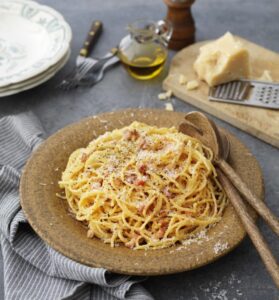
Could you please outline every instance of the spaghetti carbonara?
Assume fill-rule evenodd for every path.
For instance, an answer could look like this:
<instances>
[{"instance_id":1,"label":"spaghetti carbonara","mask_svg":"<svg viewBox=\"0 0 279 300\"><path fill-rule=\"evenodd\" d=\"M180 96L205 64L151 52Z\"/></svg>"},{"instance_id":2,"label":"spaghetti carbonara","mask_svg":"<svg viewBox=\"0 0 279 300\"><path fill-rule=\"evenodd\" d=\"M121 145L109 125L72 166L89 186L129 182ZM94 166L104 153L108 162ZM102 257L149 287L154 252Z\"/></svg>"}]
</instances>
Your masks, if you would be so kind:
<instances>
[{"instance_id":1,"label":"spaghetti carbonara","mask_svg":"<svg viewBox=\"0 0 279 300\"><path fill-rule=\"evenodd\" d=\"M158 128L134 121L130 126L108 132L95 139L85 148L79 149L72 153L59 185L65 192L65 198L77 220L85 222L88 226L88 238L97 237L113 247L123 244L127 247L134 249L153 249L164 248L185 241L209 226L219 221L221 217L227 202L227 198L216 177L216 173L212 161L212 154L211 150L202 145L200 141L179 132L174 128Z\"/></svg>"}]
</instances>

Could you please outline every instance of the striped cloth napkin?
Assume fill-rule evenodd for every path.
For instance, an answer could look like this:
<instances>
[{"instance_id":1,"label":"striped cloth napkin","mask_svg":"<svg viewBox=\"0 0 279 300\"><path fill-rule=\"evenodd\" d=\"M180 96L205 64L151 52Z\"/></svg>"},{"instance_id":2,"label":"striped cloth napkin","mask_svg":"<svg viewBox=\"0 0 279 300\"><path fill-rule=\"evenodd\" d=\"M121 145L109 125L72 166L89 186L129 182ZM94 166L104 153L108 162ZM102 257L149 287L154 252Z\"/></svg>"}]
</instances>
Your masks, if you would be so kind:
<instances>
[{"instance_id":1,"label":"striped cloth napkin","mask_svg":"<svg viewBox=\"0 0 279 300\"><path fill-rule=\"evenodd\" d=\"M128 299L153 300L152 296L138 283L145 278L139 277L133 277L115 274L100 268L92 268L78 263L62 255L44 243L35 233L29 225L20 206L19 199L19 185L21 170L31 153L43 140L43 130L37 118L31 113L24 113L14 116L10 116L0 119L0 237L4 266L4 285L5 299L9 300L26 299L38 300L73 299L83 300L96 299Z\"/></svg>"}]
</instances>

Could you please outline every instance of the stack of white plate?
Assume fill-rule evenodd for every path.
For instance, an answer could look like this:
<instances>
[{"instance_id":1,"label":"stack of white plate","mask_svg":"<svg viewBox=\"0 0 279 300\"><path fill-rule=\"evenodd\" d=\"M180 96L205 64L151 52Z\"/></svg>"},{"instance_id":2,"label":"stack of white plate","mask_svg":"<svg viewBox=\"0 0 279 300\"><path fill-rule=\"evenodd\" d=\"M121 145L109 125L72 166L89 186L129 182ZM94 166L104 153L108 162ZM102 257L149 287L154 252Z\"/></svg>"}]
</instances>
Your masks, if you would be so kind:
<instances>
[{"instance_id":1,"label":"stack of white plate","mask_svg":"<svg viewBox=\"0 0 279 300\"><path fill-rule=\"evenodd\" d=\"M70 44L72 36L71 28L60 14L50 7L44 6L30 0L0 0L0 97L11 95L34 87L46 81L56 74L66 63L70 55Z\"/></svg>"}]
</instances>

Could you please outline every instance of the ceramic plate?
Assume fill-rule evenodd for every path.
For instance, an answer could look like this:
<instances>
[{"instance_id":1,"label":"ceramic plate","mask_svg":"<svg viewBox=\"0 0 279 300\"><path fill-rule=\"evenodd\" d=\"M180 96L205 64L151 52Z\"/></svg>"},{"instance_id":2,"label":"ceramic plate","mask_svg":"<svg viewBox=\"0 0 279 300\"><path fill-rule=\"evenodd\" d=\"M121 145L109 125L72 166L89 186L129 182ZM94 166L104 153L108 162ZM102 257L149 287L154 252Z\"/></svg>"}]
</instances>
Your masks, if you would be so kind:
<instances>
[{"instance_id":1,"label":"ceramic plate","mask_svg":"<svg viewBox=\"0 0 279 300\"><path fill-rule=\"evenodd\" d=\"M29 79L16 84L9 85L3 88L0 88L0 97L4 97L22 92L23 91L30 89L39 85L45 82L54 76L58 71L62 69L69 59L70 55L70 49L65 56L56 64L51 67L46 71L41 74L38 75Z\"/></svg>"},{"instance_id":2,"label":"ceramic plate","mask_svg":"<svg viewBox=\"0 0 279 300\"><path fill-rule=\"evenodd\" d=\"M21 178L20 191L22 208L32 227L43 240L55 249L70 258L81 263L95 267L102 267L118 273L140 275L156 275L180 272L196 268L209 263L228 253L240 243L245 235L245 231L232 206L228 205L220 222L209 230L206 236L196 243L192 243L187 246L176 246L159 250L132 250L123 246L112 248L98 239L88 239L86 235L86 228L79 222L70 216L68 212L67 202L56 197L55 194L60 191L57 183L61 177L61 173L65 168L69 156L75 149L86 146L93 139L109 130L122 127L129 124L135 120L158 126L177 126L183 121L184 113L172 112L157 110L131 109L123 111L108 113L82 120L59 131L46 140L31 157L25 167ZM245 146L234 136L228 133L231 144L231 150L229 161L233 167L258 197L263 198L263 182L260 168L255 158Z\"/></svg>"},{"instance_id":3,"label":"ceramic plate","mask_svg":"<svg viewBox=\"0 0 279 300\"><path fill-rule=\"evenodd\" d=\"M65 56L63 56L61 60L55 64L53 65L45 71L37 75L23 81L17 83L11 84L8 85L4 87L0 87L0 92L2 92L11 89L16 89L16 88L28 85L28 84L38 80L39 79L43 77L47 74L52 73L62 65L64 65L65 62L67 62L70 56L71 52L69 49Z\"/></svg>"},{"instance_id":4,"label":"ceramic plate","mask_svg":"<svg viewBox=\"0 0 279 300\"><path fill-rule=\"evenodd\" d=\"M0 4L0 87L19 82L42 73L50 67L60 61L66 54L69 49L72 35L70 27L59 13L48 7L29 0L2 0Z\"/></svg>"}]
</instances>

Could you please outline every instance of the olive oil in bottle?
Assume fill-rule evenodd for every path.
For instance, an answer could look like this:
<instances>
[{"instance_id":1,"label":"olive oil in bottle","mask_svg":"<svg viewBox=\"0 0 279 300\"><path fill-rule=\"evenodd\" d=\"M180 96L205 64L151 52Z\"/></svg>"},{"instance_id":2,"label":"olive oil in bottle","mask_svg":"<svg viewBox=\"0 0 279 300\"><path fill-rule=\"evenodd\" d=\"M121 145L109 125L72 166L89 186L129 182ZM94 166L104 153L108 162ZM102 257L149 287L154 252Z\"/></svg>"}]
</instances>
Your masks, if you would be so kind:
<instances>
[{"instance_id":1,"label":"olive oil in bottle","mask_svg":"<svg viewBox=\"0 0 279 300\"><path fill-rule=\"evenodd\" d=\"M129 34L122 38L119 45L119 50L118 54L121 61L125 68L132 77L141 80L146 80L151 79L159 75L163 68L167 57L167 44L172 31L172 26L167 22L162 20L155 22L150 20L142 19L134 22L127 27Z\"/></svg>"},{"instance_id":2,"label":"olive oil in bottle","mask_svg":"<svg viewBox=\"0 0 279 300\"><path fill-rule=\"evenodd\" d=\"M136 79L145 80L151 79L157 76L162 70L167 57L167 52L160 47L154 50L154 47L149 47L152 48L149 53L145 51L136 57L136 55L130 60L126 57L122 53L120 58L124 66L130 75Z\"/></svg>"}]
</instances>

